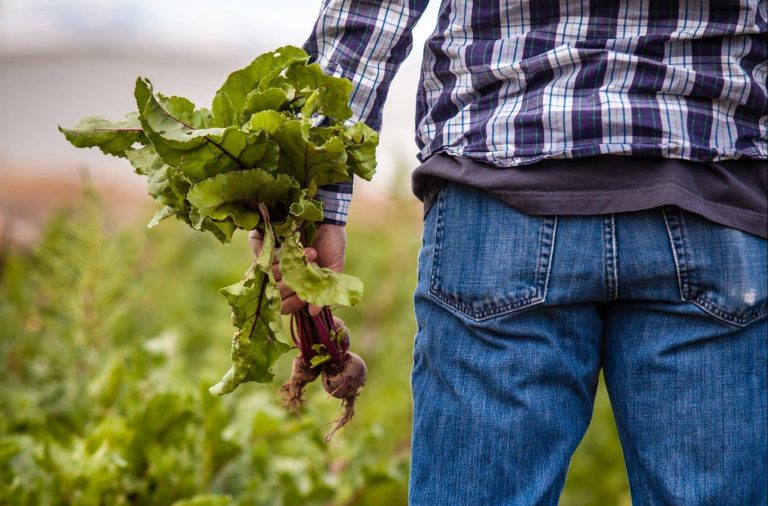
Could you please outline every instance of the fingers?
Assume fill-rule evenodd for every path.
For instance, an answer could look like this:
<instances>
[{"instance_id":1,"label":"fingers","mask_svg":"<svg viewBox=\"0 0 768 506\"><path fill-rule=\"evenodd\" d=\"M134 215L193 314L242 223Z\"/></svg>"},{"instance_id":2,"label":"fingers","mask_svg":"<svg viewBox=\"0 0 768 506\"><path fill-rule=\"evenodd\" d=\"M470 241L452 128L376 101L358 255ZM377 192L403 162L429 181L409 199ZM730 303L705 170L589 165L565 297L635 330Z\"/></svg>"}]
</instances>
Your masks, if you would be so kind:
<instances>
[{"instance_id":1,"label":"fingers","mask_svg":"<svg viewBox=\"0 0 768 506\"><path fill-rule=\"evenodd\" d=\"M295 292L282 281L278 281L277 285L282 301L281 314L289 314L297 312L307 304L296 295ZM310 309L315 306L310 305Z\"/></svg>"},{"instance_id":2,"label":"fingers","mask_svg":"<svg viewBox=\"0 0 768 506\"><path fill-rule=\"evenodd\" d=\"M307 304L303 301L295 294L295 292L282 281L282 276L279 269L279 265L277 262L272 265L273 272L282 301L282 306L281 310L282 314L289 314L297 312ZM305 248L305 255L308 261L311 262L317 258L317 251L313 248ZM310 306L310 311L313 306Z\"/></svg>"},{"instance_id":3,"label":"fingers","mask_svg":"<svg viewBox=\"0 0 768 506\"><path fill-rule=\"evenodd\" d=\"M289 297L282 300L282 304L281 313L285 315L295 313L297 312L307 304L299 298L294 294Z\"/></svg>"},{"instance_id":4,"label":"fingers","mask_svg":"<svg viewBox=\"0 0 768 506\"><path fill-rule=\"evenodd\" d=\"M331 224L323 224L318 227L315 239L314 246L317 251L317 264L337 272L342 272L344 268L346 239L345 227ZM310 305L308 311L311 316L318 316L322 310L320 306Z\"/></svg>"},{"instance_id":5,"label":"fingers","mask_svg":"<svg viewBox=\"0 0 768 506\"><path fill-rule=\"evenodd\" d=\"M308 262L314 262L317 258L317 251L313 248L308 247L304 249L306 258ZM280 271L278 262L274 262L272 265L272 271L275 281L279 281L282 279L282 275Z\"/></svg>"},{"instance_id":6,"label":"fingers","mask_svg":"<svg viewBox=\"0 0 768 506\"><path fill-rule=\"evenodd\" d=\"M289 314L297 312L307 304L298 297L282 280L282 275L279 268L279 262L272 263L272 272L280 294L282 302L281 314ZM258 256L263 246L263 235L261 231L254 229L249 232L248 238L249 245L254 255ZM337 271L341 271L343 267L343 248L340 258L324 259L321 265L325 265ZM303 250L308 262L314 262L318 260L318 252L316 248L308 247ZM318 316L322 310L321 307L310 304L308 310L311 316Z\"/></svg>"},{"instance_id":7,"label":"fingers","mask_svg":"<svg viewBox=\"0 0 768 506\"><path fill-rule=\"evenodd\" d=\"M295 292L282 281L278 281L277 285L282 301L282 314L290 314L295 312L307 305L303 300L299 299ZM309 307L309 312L312 317L319 315L322 309L321 307L310 304Z\"/></svg>"}]
</instances>

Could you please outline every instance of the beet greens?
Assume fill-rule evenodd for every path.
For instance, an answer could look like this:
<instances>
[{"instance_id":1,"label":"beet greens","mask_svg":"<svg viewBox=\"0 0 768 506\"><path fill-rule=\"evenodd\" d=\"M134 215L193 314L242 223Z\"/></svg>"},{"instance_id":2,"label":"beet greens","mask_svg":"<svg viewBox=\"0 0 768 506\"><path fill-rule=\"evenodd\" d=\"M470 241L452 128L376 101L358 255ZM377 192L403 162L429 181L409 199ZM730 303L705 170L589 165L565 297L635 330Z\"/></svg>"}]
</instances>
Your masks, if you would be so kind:
<instances>
[{"instance_id":1,"label":"beet greens","mask_svg":"<svg viewBox=\"0 0 768 506\"><path fill-rule=\"evenodd\" d=\"M258 229L263 235L263 248L241 281L219 290L229 303L235 331L231 347L232 367L210 391L217 395L228 394L244 381L271 382L275 360L291 348L281 322L281 298L270 266L278 261L284 282L304 301L323 308L319 316L311 317L306 308L291 317L290 339L298 349L305 379L322 373L332 378L344 371L349 357L349 333L343 323L332 315L329 305L353 306L362 298L362 281L307 262L303 246L311 243L317 226L323 219L322 204L315 198L319 186L351 180L355 174L369 181L375 170L376 132L360 122L352 123L349 102L351 82L325 74L300 47L286 46L259 56L250 65L231 74L214 96L212 109L196 108L188 99L156 93L148 79L137 78L134 95L139 110L114 123L98 117L85 118L71 129L59 128L69 141L77 147L99 147L105 154L127 158L137 173L147 177L147 191L161 206L148 226L152 227L172 215L196 230L211 232L221 243L228 243L236 229ZM305 384L290 390L286 404L294 409L301 405L301 393ZM356 396L359 388L346 384ZM284 398L289 387L281 388Z\"/></svg>"}]
</instances>

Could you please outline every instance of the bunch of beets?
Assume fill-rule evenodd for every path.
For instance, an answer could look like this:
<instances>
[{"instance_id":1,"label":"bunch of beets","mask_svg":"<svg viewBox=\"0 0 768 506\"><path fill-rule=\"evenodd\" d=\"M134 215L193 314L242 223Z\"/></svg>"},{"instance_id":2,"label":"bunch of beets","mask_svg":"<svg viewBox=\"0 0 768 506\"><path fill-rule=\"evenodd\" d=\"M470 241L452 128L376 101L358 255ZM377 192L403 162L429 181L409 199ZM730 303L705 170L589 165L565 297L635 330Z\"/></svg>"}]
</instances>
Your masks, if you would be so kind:
<instances>
[{"instance_id":1,"label":"bunch of beets","mask_svg":"<svg viewBox=\"0 0 768 506\"><path fill-rule=\"evenodd\" d=\"M137 78L134 92L138 109L116 123L97 117L87 117L72 128L59 128L75 147L98 147L105 154L126 158L138 174L146 176L148 193L162 206L150 222L150 228L172 215L196 230L211 232L221 243L228 243L236 229L260 231L264 245L242 280L219 291L229 302L235 331L231 347L232 366L210 392L219 396L232 392L241 382L272 382L274 362L290 348L281 317L281 298L271 265L278 263L283 282L303 300L324 309L313 318L305 307L290 317L290 338L300 353L293 361L291 378L279 390L285 405L292 411L301 408L303 388L322 374L324 389L342 401L343 412L327 438L352 419L355 400L367 377L364 360L349 350L350 337L346 325L331 313L330 305L352 306L363 296L361 280L308 262L303 247L310 244L323 216L322 204L315 198L319 186L351 180L355 174L369 181L375 170L376 132L361 122L353 123L349 102L352 84L345 79L327 75L300 47L286 46L259 56L249 66L231 73L215 95L211 109L197 108L186 98L156 94L147 78Z\"/></svg>"}]
</instances>

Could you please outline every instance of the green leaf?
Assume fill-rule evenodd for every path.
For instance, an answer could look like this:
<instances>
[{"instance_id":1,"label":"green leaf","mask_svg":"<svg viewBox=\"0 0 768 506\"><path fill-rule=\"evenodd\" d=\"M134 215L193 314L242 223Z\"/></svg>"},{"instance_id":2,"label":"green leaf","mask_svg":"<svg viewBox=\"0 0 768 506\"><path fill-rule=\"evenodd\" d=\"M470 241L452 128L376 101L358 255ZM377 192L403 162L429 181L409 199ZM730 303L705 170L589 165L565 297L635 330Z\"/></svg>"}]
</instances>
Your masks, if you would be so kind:
<instances>
[{"instance_id":1,"label":"green leaf","mask_svg":"<svg viewBox=\"0 0 768 506\"><path fill-rule=\"evenodd\" d=\"M322 355L317 355L313 356L310 360L310 366L311 368L315 368L322 364L327 362L331 360L331 356L329 354L326 354Z\"/></svg>"},{"instance_id":2,"label":"green leaf","mask_svg":"<svg viewBox=\"0 0 768 506\"><path fill-rule=\"evenodd\" d=\"M255 113L268 110L280 111L295 95L295 90L291 87L287 85L287 89L277 88L271 88L264 90L254 90L247 95L242 113L242 123L246 122Z\"/></svg>"},{"instance_id":3,"label":"green leaf","mask_svg":"<svg viewBox=\"0 0 768 506\"><path fill-rule=\"evenodd\" d=\"M278 358L288 351L291 347L280 339L282 335L281 307L282 303L276 284L270 275L257 271L250 271L255 275L219 291L226 298L231 308L233 325L239 330L233 336L231 354L232 366L218 383L209 389L213 395L222 395L232 392L240 383L251 381L266 383L271 382L274 376L272 369Z\"/></svg>"},{"instance_id":4,"label":"green leaf","mask_svg":"<svg viewBox=\"0 0 768 506\"><path fill-rule=\"evenodd\" d=\"M366 180L370 181L375 173L376 167L376 150L379 138L378 133L362 122L358 122L350 127L345 129L343 136L347 154L347 164L350 171Z\"/></svg>"},{"instance_id":5,"label":"green leaf","mask_svg":"<svg viewBox=\"0 0 768 506\"><path fill-rule=\"evenodd\" d=\"M152 228L158 225L162 221L167 218L175 215L176 213L175 209L170 206L165 206L158 210L146 227Z\"/></svg>"},{"instance_id":6,"label":"green leaf","mask_svg":"<svg viewBox=\"0 0 768 506\"><path fill-rule=\"evenodd\" d=\"M195 104L183 97L166 97L159 93L158 94L159 98L167 103L176 103L178 108L182 103L189 112L188 115L184 120L188 122L193 128L199 129L210 128L214 126L213 121L213 113L204 107L195 110Z\"/></svg>"},{"instance_id":7,"label":"green leaf","mask_svg":"<svg viewBox=\"0 0 768 506\"><path fill-rule=\"evenodd\" d=\"M246 97L257 88L263 79L274 72L279 72L292 62L306 62L309 57L303 49L293 46L284 46L274 51L262 54L255 59L246 67L231 73L216 94L219 98L214 100L213 111L218 126L230 126L229 121L236 121L241 119L241 114L246 104Z\"/></svg>"},{"instance_id":8,"label":"green leaf","mask_svg":"<svg viewBox=\"0 0 768 506\"><path fill-rule=\"evenodd\" d=\"M97 147L105 154L121 157L125 157L127 151L137 142L146 142L137 113L130 113L122 120L114 123L99 117L86 117L71 129L58 127L70 143L79 148L92 147Z\"/></svg>"},{"instance_id":9,"label":"green leaf","mask_svg":"<svg viewBox=\"0 0 768 506\"><path fill-rule=\"evenodd\" d=\"M317 186L344 181L349 181L351 177L346 167L347 155L344 143L340 137L332 136L323 144L318 146L307 139L300 120L292 120L284 123L275 131L273 135L280 145L281 155L279 162L279 168L297 180L302 187L308 189L309 195L314 195Z\"/></svg>"},{"instance_id":10,"label":"green leaf","mask_svg":"<svg viewBox=\"0 0 768 506\"><path fill-rule=\"evenodd\" d=\"M203 218L209 217L218 220L223 220L229 217L240 227L246 230L254 228L259 222L258 201L270 206L290 191L297 187L296 182L291 178L283 174L275 176L261 169L253 169L242 171L235 171L221 174L196 184L188 193L187 198Z\"/></svg>"},{"instance_id":11,"label":"green leaf","mask_svg":"<svg viewBox=\"0 0 768 506\"><path fill-rule=\"evenodd\" d=\"M322 203L317 200L302 197L299 201L291 204L289 211L292 216L306 221L313 222L323 221L323 214Z\"/></svg>"},{"instance_id":12,"label":"green leaf","mask_svg":"<svg viewBox=\"0 0 768 506\"><path fill-rule=\"evenodd\" d=\"M167 164L178 168L193 181L198 181L217 174L239 168L244 168L237 158L246 146L245 134L237 127L196 129L194 124L201 125L205 123L206 114L195 111L191 102L173 97L166 99L154 95L151 84L148 80L139 78L136 83L135 94L140 111L140 118L143 129L157 152Z\"/></svg>"},{"instance_id":13,"label":"green leaf","mask_svg":"<svg viewBox=\"0 0 768 506\"><path fill-rule=\"evenodd\" d=\"M214 96L212 107L214 119L213 126L218 127L226 127L236 125L239 117L239 111L237 111L233 105L228 93L224 91L220 90Z\"/></svg>"},{"instance_id":14,"label":"green leaf","mask_svg":"<svg viewBox=\"0 0 768 506\"><path fill-rule=\"evenodd\" d=\"M136 173L145 176L149 176L162 169L167 166L151 144L150 144L137 149L132 149L125 152L126 157L134 168Z\"/></svg>"},{"instance_id":15,"label":"green leaf","mask_svg":"<svg viewBox=\"0 0 768 506\"><path fill-rule=\"evenodd\" d=\"M302 300L320 306L335 304L350 306L357 304L362 297L363 289L362 282L357 278L325 268L321 268L313 263L308 263L304 254L304 249L299 240L299 231L285 237L278 254L282 279Z\"/></svg>"},{"instance_id":16,"label":"green leaf","mask_svg":"<svg viewBox=\"0 0 768 506\"><path fill-rule=\"evenodd\" d=\"M159 203L174 210L176 214L185 215L189 214L189 207L185 200L190 184L177 169L166 164L150 144L137 150L130 150L125 154L137 173L147 176L147 192ZM168 211L161 209L152 221L149 226L155 226L160 220L169 216Z\"/></svg>"},{"instance_id":17,"label":"green leaf","mask_svg":"<svg viewBox=\"0 0 768 506\"><path fill-rule=\"evenodd\" d=\"M320 107L320 90L316 89L307 97L301 109L301 114L302 118L306 120L310 119L313 115Z\"/></svg>"},{"instance_id":18,"label":"green leaf","mask_svg":"<svg viewBox=\"0 0 768 506\"><path fill-rule=\"evenodd\" d=\"M147 191L158 203L173 208L176 213L185 215L189 213L189 206L185 198L190 185L179 173L177 169L169 166L165 166L160 170L156 171L149 176L147 182Z\"/></svg>"},{"instance_id":19,"label":"green leaf","mask_svg":"<svg viewBox=\"0 0 768 506\"><path fill-rule=\"evenodd\" d=\"M241 162L247 167L257 167L272 173L277 171L279 155L279 146L267 136L264 132L252 133L248 132L245 134L246 144L238 157Z\"/></svg>"},{"instance_id":20,"label":"green leaf","mask_svg":"<svg viewBox=\"0 0 768 506\"><path fill-rule=\"evenodd\" d=\"M166 206L170 206L180 210L183 208L183 199L179 199L170 184L168 178L168 172L174 169L164 164L160 169L155 171L150 174L147 180L147 191L157 202Z\"/></svg>"},{"instance_id":21,"label":"green leaf","mask_svg":"<svg viewBox=\"0 0 768 506\"><path fill-rule=\"evenodd\" d=\"M246 131L257 132L261 132L263 131L269 134L273 134L279 127L291 119L288 115L275 111L262 111L252 115L249 121L243 127Z\"/></svg>"},{"instance_id":22,"label":"green leaf","mask_svg":"<svg viewBox=\"0 0 768 506\"><path fill-rule=\"evenodd\" d=\"M180 203L180 207L177 206L180 211L186 213L188 212L189 206L186 201L186 197L192 184L177 168L169 167L166 171L166 175L169 187L177 198L177 202Z\"/></svg>"},{"instance_id":23,"label":"green leaf","mask_svg":"<svg viewBox=\"0 0 768 506\"><path fill-rule=\"evenodd\" d=\"M314 103L309 109L313 111L340 121L344 121L352 116L352 112L348 105L352 88L351 82L346 79L329 75L323 72L322 68L316 63L307 65L305 61L296 61L287 65L285 69L278 73L273 72L259 84L259 89L264 90L269 88L290 86L295 88L297 96L303 97L305 101L309 101L311 96ZM303 107L304 103L298 102L299 107ZM316 96L312 96L316 92Z\"/></svg>"},{"instance_id":24,"label":"green leaf","mask_svg":"<svg viewBox=\"0 0 768 506\"><path fill-rule=\"evenodd\" d=\"M228 244L231 240L232 236L237 228L234 222L230 219L223 221L215 221L208 218L205 218L200 226L195 228L199 230L211 232L221 243Z\"/></svg>"},{"instance_id":25,"label":"green leaf","mask_svg":"<svg viewBox=\"0 0 768 506\"><path fill-rule=\"evenodd\" d=\"M258 256L255 261L254 266L273 279L272 272L272 266L275 249L275 233L270 223L264 225L262 248Z\"/></svg>"},{"instance_id":26,"label":"green leaf","mask_svg":"<svg viewBox=\"0 0 768 506\"><path fill-rule=\"evenodd\" d=\"M168 111L171 111L177 119L193 129L205 129L213 127L213 117L211 111L204 108L196 109L194 104L186 98L177 96L167 96L159 93L153 98ZM139 117L144 108L139 104ZM151 84L145 79L146 83L150 86L151 93ZM149 101L144 99L144 106ZM146 99L151 98L145 96Z\"/></svg>"}]
</instances>

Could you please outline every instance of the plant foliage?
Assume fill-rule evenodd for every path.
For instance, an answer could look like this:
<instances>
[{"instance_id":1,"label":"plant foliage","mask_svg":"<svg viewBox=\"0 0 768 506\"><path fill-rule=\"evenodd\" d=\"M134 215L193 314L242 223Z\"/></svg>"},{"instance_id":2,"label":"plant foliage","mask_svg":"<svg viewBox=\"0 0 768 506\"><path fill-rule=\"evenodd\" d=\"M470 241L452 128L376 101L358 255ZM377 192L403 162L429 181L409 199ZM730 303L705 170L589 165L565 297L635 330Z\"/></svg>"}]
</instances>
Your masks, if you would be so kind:
<instances>
[{"instance_id":1,"label":"plant foliage","mask_svg":"<svg viewBox=\"0 0 768 506\"><path fill-rule=\"evenodd\" d=\"M341 314L351 329L358 329L356 342L372 371L385 371L371 376L356 419L343 437L323 444L325 429L316 419L330 419L336 407L320 401L328 395L321 389L311 390L305 413L293 417L280 408L267 385L241 389L225 397L210 397L205 387L227 363L214 336L225 334L229 324L214 288L233 278L250 254L242 248L220 248L213 238L182 228L118 231L102 222L104 211L90 193L82 207L54 218L40 245L27 255L7 251L0 272L0 504L12 506L214 505L249 506L394 506L406 505L411 414L409 379L414 332L413 297L415 278L400 273L415 270L419 243L419 209L404 201L354 218L347 227L350 239L347 271L378 287L358 309ZM601 380L592 423L572 461L561 501L562 506L629 506L630 500L619 444L605 388ZM277 377L290 375L290 357L284 356L275 366ZM402 220L380 219L397 211Z\"/></svg>"},{"instance_id":2,"label":"plant foliage","mask_svg":"<svg viewBox=\"0 0 768 506\"><path fill-rule=\"evenodd\" d=\"M228 325L214 288L238 273L234 266L247 258L248 252L234 248L222 249L208 237L177 228L162 232L130 229L117 233L103 223L104 210L91 192L81 207L54 218L40 245L27 255L9 253L0 273L0 504L12 506L68 505L77 506L208 506L389 505L405 503L409 409L406 368L378 377L369 386L372 396L389 400L386 407L372 401L346 436L327 444L322 440L327 428L315 420L329 420L336 408L321 401L326 393L315 391L304 415L292 416L280 407L268 387L243 389L224 397L211 397L206 388L226 362L213 335L226 332ZM364 339L359 343L373 366L390 371L389 362L401 364L409 352L407 339L379 351ZM412 323L383 309L367 317L367 333L412 333ZM406 284L385 302L399 309L408 305L412 286ZM391 272L361 271L359 262L350 260L350 270L369 279L392 277ZM275 367L281 376L287 375L287 356ZM349 321L361 326L360 315L350 315ZM415 240L406 246L412 254Z\"/></svg>"},{"instance_id":3,"label":"plant foliage","mask_svg":"<svg viewBox=\"0 0 768 506\"><path fill-rule=\"evenodd\" d=\"M134 92L138 111L115 123L90 116L71 128L59 128L70 142L77 147L97 147L106 154L127 158L137 173L147 177L147 191L161 206L149 224L150 228L173 216L196 230L209 232L225 244L237 229L259 229L265 237L263 252L241 281L220 290L232 309L232 319L235 329L231 350L232 367L210 391L219 395L232 392L242 381L271 382L274 362L290 348L281 330L280 299L271 267L273 261L279 262L284 282L304 300L317 306L357 304L362 295L362 284L358 279L307 263L303 253L323 215L321 203L315 198L319 186L351 180L354 175L370 180L375 170L375 152L378 134L363 123L352 123L348 103L352 85L346 79L325 75L300 47L286 46L259 56L249 66L231 73L215 95L211 109L198 109L188 99L156 93L149 79L137 78Z\"/></svg>"}]
</instances>

